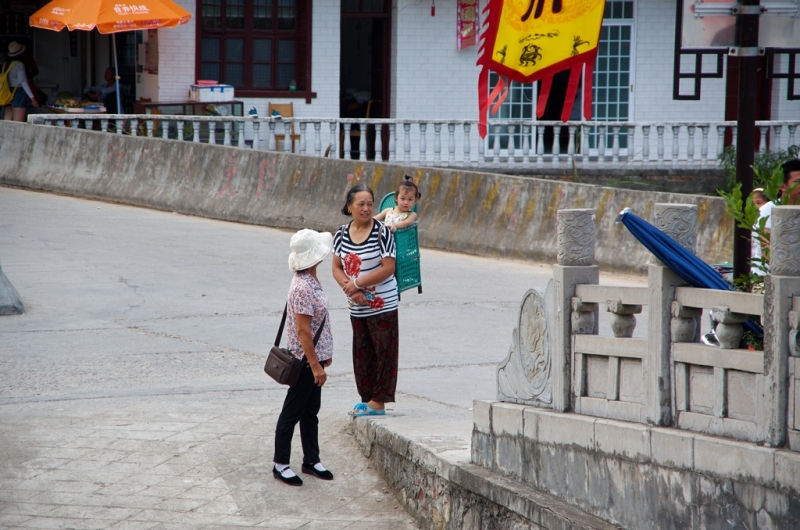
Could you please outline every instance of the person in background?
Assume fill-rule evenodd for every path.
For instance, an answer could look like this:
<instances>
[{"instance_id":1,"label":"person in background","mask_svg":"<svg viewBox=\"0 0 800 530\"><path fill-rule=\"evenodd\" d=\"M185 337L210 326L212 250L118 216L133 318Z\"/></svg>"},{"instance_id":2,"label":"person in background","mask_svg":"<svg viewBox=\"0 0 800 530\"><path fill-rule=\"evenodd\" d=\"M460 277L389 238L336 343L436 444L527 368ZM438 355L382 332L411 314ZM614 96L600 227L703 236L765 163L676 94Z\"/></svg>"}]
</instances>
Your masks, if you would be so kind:
<instances>
[{"instance_id":1,"label":"person in background","mask_svg":"<svg viewBox=\"0 0 800 530\"><path fill-rule=\"evenodd\" d=\"M114 68L108 67L105 72L104 75L105 84L92 86L87 87L84 91L84 94L90 101L103 102L105 98L108 94L116 93L116 77Z\"/></svg>"},{"instance_id":2,"label":"person in background","mask_svg":"<svg viewBox=\"0 0 800 530\"><path fill-rule=\"evenodd\" d=\"M24 62L21 57L26 52L26 46L15 41L8 44L7 55L1 70L4 71L8 69L8 80L9 88L14 94L12 102L5 109L4 119L20 122L25 122L27 117L28 109L31 105L35 108L39 108L39 102L29 82Z\"/></svg>"},{"instance_id":3,"label":"person in background","mask_svg":"<svg viewBox=\"0 0 800 530\"><path fill-rule=\"evenodd\" d=\"M758 220L751 231L751 272L763 277L766 273L766 265L761 262L762 254L762 246L766 243L762 238L758 231ZM772 204L763 192L763 188L755 188L752 193L752 201L755 206L759 208L759 219L764 216L768 216L771 212Z\"/></svg>"},{"instance_id":4,"label":"person in background","mask_svg":"<svg viewBox=\"0 0 800 530\"><path fill-rule=\"evenodd\" d=\"M756 207L760 208L769 201L764 192L763 188L755 188L752 193L752 200Z\"/></svg>"},{"instance_id":5,"label":"person in background","mask_svg":"<svg viewBox=\"0 0 800 530\"><path fill-rule=\"evenodd\" d=\"M764 223L764 231L768 235L771 231L771 214L773 206L800 205L800 159L794 158L788 160L781 165L784 175L784 181L780 188L780 197L776 202L770 201L759 207L759 217L751 234L751 261L760 260L764 254L764 250L769 250L769 241L761 236L757 231L762 219L767 219ZM768 263L757 261L751 265L752 272L761 276L766 275L769 271Z\"/></svg>"},{"instance_id":6,"label":"person in background","mask_svg":"<svg viewBox=\"0 0 800 530\"><path fill-rule=\"evenodd\" d=\"M800 205L800 159L794 158L783 163L782 167L784 174L784 182L780 189L781 205L787 206L790 205Z\"/></svg>"}]
</instances>

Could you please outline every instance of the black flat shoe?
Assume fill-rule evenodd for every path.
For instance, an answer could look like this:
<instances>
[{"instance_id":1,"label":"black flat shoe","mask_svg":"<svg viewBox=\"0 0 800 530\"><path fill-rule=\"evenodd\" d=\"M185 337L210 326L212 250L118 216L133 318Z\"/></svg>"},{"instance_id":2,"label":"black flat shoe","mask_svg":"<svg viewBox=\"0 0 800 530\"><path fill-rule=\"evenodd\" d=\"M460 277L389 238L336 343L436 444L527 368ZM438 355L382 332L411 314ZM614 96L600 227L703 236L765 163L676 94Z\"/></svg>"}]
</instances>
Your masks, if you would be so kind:
<instances>
[{"instance_id":1,"label":"black flat shoe","mask_svg":"<svg viewBox=\"0 0 800 530\"><path fill-rule=\"evenodd\" d=\"M314 466L309 464L303 463L301 469L303 473L311 474L321 479L326 480L333 480L334 476L329 470L321 471L317 470Z\"/></svg>"},{"instance_id":2,"label":"black flat shoe","mask_svg":"<svg viewBox=\"0 0 800 530\"><path fill-rule=\"evenodd\" d=\"M275 479L279 479L286 484L293 486L300 486L303 484L303 480L297 475L291 477L287 477L283 476L282 472L273 467L273 475ZM283 471L289 470L291 468L287 468Z\"/></svg>"}]
</instances>

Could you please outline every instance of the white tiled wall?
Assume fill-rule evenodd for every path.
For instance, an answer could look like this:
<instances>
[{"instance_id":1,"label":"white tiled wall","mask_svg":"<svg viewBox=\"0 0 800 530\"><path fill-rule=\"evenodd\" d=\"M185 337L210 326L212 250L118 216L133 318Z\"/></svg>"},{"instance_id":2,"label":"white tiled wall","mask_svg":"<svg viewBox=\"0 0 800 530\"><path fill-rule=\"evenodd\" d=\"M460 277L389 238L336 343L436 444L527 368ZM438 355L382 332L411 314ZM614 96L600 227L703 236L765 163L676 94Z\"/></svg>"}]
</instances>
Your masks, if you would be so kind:
<instances>
[{"instance_id":1,"label":"white tiled wall","mask_svg":"<svg viewBox=\"0 0 800 530\"><path fill-rule=\"evenodd\" d=\"M672 121L687 120L723 120L725 109L725 79L703 79L701 87L701 101L677 101L672 99L673 79L673 64L675 33L676 0L640 0L636 2L635 42L636 52L634 96L635 101L633 119L637 121L666 120Z\"/></svg>"},{"instance_id":2,"label":"white tiled wall","mask_svg":"<svg viewBox=\"0 0 800 530\"><path fill-rule=\"evenodd\" d=\"M473 46L458 52L456 40L456 1L440 2L436 3L436 15L431 17L430 2L414 0L397 0L393 23L392 117L416 119L478 119L477 80L479 69L476 65L478 46Z\"/></svg>"}]
</instances>

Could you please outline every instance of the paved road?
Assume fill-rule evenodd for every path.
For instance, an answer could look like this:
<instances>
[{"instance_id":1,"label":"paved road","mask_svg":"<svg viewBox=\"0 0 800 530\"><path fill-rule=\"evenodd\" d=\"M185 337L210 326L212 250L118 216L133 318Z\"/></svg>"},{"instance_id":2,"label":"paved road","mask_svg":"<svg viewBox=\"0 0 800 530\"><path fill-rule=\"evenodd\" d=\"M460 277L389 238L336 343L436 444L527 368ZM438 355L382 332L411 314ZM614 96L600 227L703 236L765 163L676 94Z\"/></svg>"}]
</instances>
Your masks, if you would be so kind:
<instances>
[{"instance_id":1,"label":"paved road","mask_svg":"<svg viewBox=\"0 0 800 530\"><path fill-rule=\"evenodd\" d=\"M246 525L274 528L416 528L352 441L345 413L358 399L352 378L349 322L345 301L329 273L320 277L329 296L336 351L320 414L323 462L337 475L333 483L308 478L302 488L290 488L273 480L270 474L274 427L285 391L262 373L264 356L278 326L291 274L286 265L290 232L0 187L0 264L27 306L25 315L0 317L0 528L227 528ZM398 416L413 415L432 403L468 420L473 400L495 397L494 369L507 352L520 299L528 288L544 288L551 274L548 266L422 250L424 293L404 292L400 310L401 338L398 402L389 409ZM298 465L302 457L297 439L291 461ZM614 277L616 283L641 284L641 279ZM344 221L331 219L331 230Z\"/></svg>"}]
</instances>

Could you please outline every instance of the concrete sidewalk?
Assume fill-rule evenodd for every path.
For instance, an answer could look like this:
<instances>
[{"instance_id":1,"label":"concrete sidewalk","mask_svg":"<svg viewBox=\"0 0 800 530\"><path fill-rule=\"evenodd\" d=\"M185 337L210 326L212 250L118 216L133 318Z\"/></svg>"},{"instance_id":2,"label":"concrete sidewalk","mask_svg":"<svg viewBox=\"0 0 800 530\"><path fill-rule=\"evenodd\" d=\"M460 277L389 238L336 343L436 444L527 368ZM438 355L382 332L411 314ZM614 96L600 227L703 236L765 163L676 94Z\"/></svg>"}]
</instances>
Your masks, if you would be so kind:
<instances>
[{"instance_id":1,"label":"concrete sidewalk","mask_svg":"<svg viewBox=\"0 0 800 530\"><path fill-rule=\"evenodd\" d=\"M0 528L227 528L246 525L274 528L416 528L412 520L357 447L346 412L358 399L352 379L350 329L345 300L323 264L321 278L329 297L336 352L324 391L320 430L323 461L337 477L332 483L307 477L302 488L290 488L271 478L273 430L286 391L262 373L264 357L277 329L291 275L286 264L290 232L0 187L0 263L25 303L26 314L0 318ZM521 298L528 288L544 288L550 276L550 267L422 250L423 294L404 292L400 311L401 343L398 399L380 425L414 429L442 451L464 451L470 446L472 400L495 398L495 366L507 353ZM298 469L302 454L296 438L291 462ZM642 279L615 276L614 283L642 284ZM347 219L331 219L331 231Z\"/></svg>"}]
</instances>

